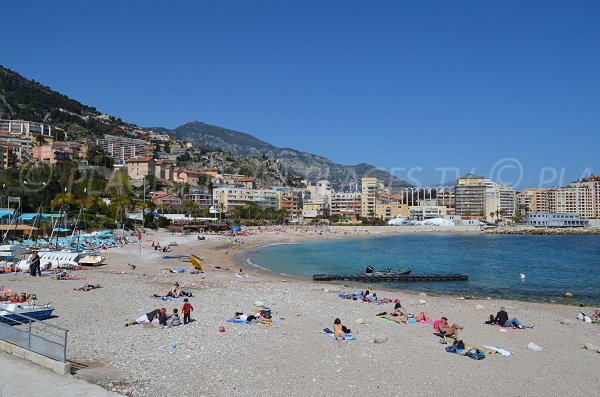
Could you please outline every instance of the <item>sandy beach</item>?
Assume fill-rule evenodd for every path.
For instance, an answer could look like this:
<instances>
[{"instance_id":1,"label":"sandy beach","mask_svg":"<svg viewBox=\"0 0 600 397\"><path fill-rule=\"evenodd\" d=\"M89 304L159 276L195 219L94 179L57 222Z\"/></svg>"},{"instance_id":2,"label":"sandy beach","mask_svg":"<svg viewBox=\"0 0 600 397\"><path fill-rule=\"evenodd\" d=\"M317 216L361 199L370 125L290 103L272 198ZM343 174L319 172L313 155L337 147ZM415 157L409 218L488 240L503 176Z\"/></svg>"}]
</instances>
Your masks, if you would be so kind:
<instances>
[{"instance_id":1,"label":"sandy beach","mask_svg":"<svg viewBox=\"0 0 600 397\"><path fill-rule=\"evenodd\" d=\"M0 276L5 288L36 293L39 303L52 302L57 318L46 320L69 329L68 355L78 369L74 376L130 396L165 395L196 396L308 396L378 395L459 393L468 396L499 394L517 396L571 396L598 395L597 374L600 367L600 354L583 349L585 343L600 345L600 327L576 320L579 307L501 300L463 300L450 296L426 296L413 292L375 290L380 297L399 298L410 313L425 312L435 320L443 316L465 327L460 338L469 343L502 347L514 354L508 357L493 353L480 361L446 352L430 324L394 324L375 318L375 313L392 310L393 304L380 305L340 299L337 292L350 289L342 284L321 284L306 280L279 277L250 267L243 267L249 277L241 280L233 275L239 270L234 257L242 250L270 244L315 239L358 237L402 232L402 229L357 227L314 230L251 229L251 235L238 237L238 245L222 236L208 235L207 240L198 241L195 235L185 236L164 232L150 232L143 237L141 253L137 244L109 250L104 266L79 272L86 280L58 281L49 277L35 278L25 274ZM127 327L123 325L156 308L181 309L182 301L159 301L150 296L155 292L165 292L176 281L192 292L193 322L184 326L165 328L138 325ZM226 322L237 311L249 312L257 300L270 307L279 324L268 326L237 324ZM489 315L498 311L504 305L510 316L535 325L534 329L512 330L483 324ZM337 343L321 332L325 327L332 328L336 316L353 331L356 341ZM191 274L192 265L178 256L188 257L192 253L204 258L206 265L204 274ZM168 253L152 250L151 241L179 244ZM99 284L103 287L86 292L72 290L84 283ZM527 349L530 341L542 347L540 352ZM411 229L410 232L436 232L438 228ZM172 273L164 269L185 267L186 273ZM565 319L574 320L569 324L560 324ZM375 339L386 339L384 343L374 343ZM455 232L474 232L470 230L451 230ZM136 264L133 271L127 263ZM222 324L226 332L218 332Z\"/></svg>"}]
</instances>

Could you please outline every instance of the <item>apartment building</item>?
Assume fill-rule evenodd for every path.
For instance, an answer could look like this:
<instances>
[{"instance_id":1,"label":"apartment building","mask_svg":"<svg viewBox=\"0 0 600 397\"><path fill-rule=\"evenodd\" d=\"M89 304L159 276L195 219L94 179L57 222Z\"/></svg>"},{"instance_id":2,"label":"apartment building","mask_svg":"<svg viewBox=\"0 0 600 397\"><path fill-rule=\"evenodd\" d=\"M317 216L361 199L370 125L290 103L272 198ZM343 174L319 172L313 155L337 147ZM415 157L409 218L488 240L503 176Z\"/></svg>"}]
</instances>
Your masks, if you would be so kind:
<instances>
[{"instance_id":1,"label":"apartment building","mask_svg":"<svg viewBox=\"0 0 600 397\"><path fill-rule=\"evenodd\" d=\"M143 157L141 158L131 158L126 161L126 167L128 176L132 179L136 180L140 180L144 178L149 175L155 175L155 160L150 157Z\"/></svg>"},{"instance_id":2,"label":"apartment building","mask_svg":"<svg viewBox=\"0 0 600 397\"><path fill-rule=\"evenodd\" d=\"M189 200L195 203L199 209L208 209L212 206L213 202L213 197L208 191L201 189L190 189L188 193L184 195L184 200Z\"/></svg>"},{"instance_id":3,"label":"apartment building","mask_svg":"<svg viewBox=\"0 0 600 397\"><path fill-rule=\"evenodd\" d=\"M96 144L114 160L115 164L124 164L129 158L138 158L150 156L153 148L150 146L148 141L133 138L111 135L106 134L102 139L96 139Z\"/></svg>"},{"instance_id":4,"label":"apartment building","mask_svg":"<svg viewBox=\"0 0 600 397\"><path fill-rule=\"evenodd\" d=\"M84 159L86 157L88 149L88 145L83 143L75 142L54 142L50 144L33 147L32 152L34 161L52 164L54 165L63 163L68 160Z\"/></svg>"},{"instance_id":5,"label":"apartment building","mask_svg":"<svg viewBox=\"0 0 600 397\"><path fill-rule=\"evenodd\" d=\"M466 219L473 218L493 222L499 218L508 221L514 216L516 203L516 193L512 187L504 185L497 184L483 177L472 174L467 174L457 180L454 191L455 203L455 214Z\"/></svg>"},{"instance_id":6,"label":"apartment building","mask_svg":"<svg viewBox=\"0 0 600 397\"><path fill-rule=\"evenodd\" d=\"M366 177L361 179L361 192L362 196L361 207L361 211L362 217L368 217L375 216L377 212L377 205L390 203L390 194L385 188L383 182L377 180L377 178L371 177Z\"/></svg>"},{"instance_id":7,"label":"apartment building","mask_svg":"<svg viewBox=\"0 0 600 397\"><path fill-rule=\"evenodd\" d=\"M470 173L458 179L455 186L455 214L461 217L466 218L472 217L473 218L484 219L486 216L486 201L487 179Z\"/></svg>"},{"instance_id":8,"label":"apartment building","mask_svg":"<svg viewBox=\"0 0 600 397\"><path fill-rule=\"evenodd\" d=\"M570 184L569 187L574 188L585 188L589 190L591 194L591 210L592 218L596 219L600 218L600 176L592 176L579 180Z\"/></svg>"},{"instance_id":9,"label":"apartment building","mask_svg":"<svg viewBox=\"0 0 600 397\"><path fill-rule=\"evenodd\" d=\"M409 219L416 221L420 221L428 219L439 218L444 218L447 214L447 207L443 206L437 206L434 205L430 206L414 206L410 207L409 212Z\"/></svg>"},{"instance_id":10,"label":"apartment building","mask_svg":"<svg viewBox=\"0 0 600 397\"><path fill-rule=\"evenodd\" d=\"M411 208L408 204L398 203L379 203L375 205L375 217L382 219L387 221L388 220L400 217L401 218L407 218L409 215L409 208Z\"/></svg>"},{"instance_id":11,"label":"apartment building","mask_svg":"<svg viewBox=\"0 0 600 397\"><path fill-rule=\"evenodd\" d=\"M280 201L279 208L284 210L292 217L296 217L300 216L302 212L303 198L302 192L293 190L283 190L280 196Z\"/></svg>"},{"instance_id":12,"label":"apartment building","mask_svg":"<svg viewBox=\"0 0 600 397\"><path fill-rule=\"evenodd\" d=\"M551 213L578 214L584 219L589 219L594 218L593 191L587 184L575 184L575 186L551 188L549 194L549 208Z\"/></svg>"},{"instance_id":13,"label":"apartment building","mask_svg":"<svg viewBox=\"0 0 600 397\"><path fill-rule=\"evenodd\" d=\"M20 155L22 148L18 144L10 142L0 142L0 170L5 170L10 168L14 168L18 166Z\"/></svg>"},{"instance_id":14,"label":"apartment building","mask_svg":"<svg viewBox=\"0 0 600 397\"><path fill-rule=\"evenodd\" d=\"M525 212L536 212L545 213L550 211L549 202L549 197L550 189L540 188L529 188L522 191L516 194L516 205L523 208L528 210Z\"/></svg>"},{"instance_id":15,"label":"apartment building","mask_svg":"<svg viewBox=\"0 0 600 397\"><path fill-rule=\"evenodd\" d=\"M307 200L303 202L302 212L303 224L309 224L316 218L326 218L328 215L328 207L325 198L315 199Z\"/></svg>"},{"instance_id":16,"label":"apartment building","mask_svg":"<svg viewBox=\"0 0 600 397\"><path fill-rule=\"evenodd\" d=\"M345 219L348 219L354 221L359 221L362 217L362 194L359 192L336 192L331 194L330 211L330 215L337 215Z\"/></svg>"},{"instance_id":17,"label":"apartment building","mask_svg":"<svg viewBox=\"0 0 600 397\"><path fill-rule=\"evenodd\" d=\"M17 135L26 136L35 135L52 136L52 128L57 128L47 124L32 121L18 120L0 119L0 134L4 133L12 135Z\"/></svg>"},{"instance_id":18,"label":"apartment building","mask_svg":"<svg viewBox=\"0 0 600 397\"><path fill-rule=\"evenodd\" d=\"M237 207L241 207L248 203L254 203L265 209L270 208L275 209L279 209L280 196L282 192L268 189L249 189L233 187L220 187L213 189L214 202L225 212L229 212Z\"/></svg>"}]
</instances>

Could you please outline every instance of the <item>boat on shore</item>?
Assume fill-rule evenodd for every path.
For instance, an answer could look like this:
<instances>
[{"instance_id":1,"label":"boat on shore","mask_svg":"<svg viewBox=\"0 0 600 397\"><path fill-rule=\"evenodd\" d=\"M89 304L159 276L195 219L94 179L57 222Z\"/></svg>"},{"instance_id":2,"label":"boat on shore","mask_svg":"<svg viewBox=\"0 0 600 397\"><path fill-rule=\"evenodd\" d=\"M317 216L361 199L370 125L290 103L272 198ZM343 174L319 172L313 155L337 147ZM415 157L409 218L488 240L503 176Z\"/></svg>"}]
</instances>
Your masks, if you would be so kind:
<instances>
[{"instance_id":1,"label":"boat on shore","mask_svg":"<svg viewBox=\"0 0 600 397\"><path fill-rule=\"evenodd\" d=\"M13 302L9 303L0 303L0 322L10 324L23 323L28 321L23 315L38 321L50 318L54 309L50 304L42 305L38 305L31 303L20 303Z\"/></svg>"}]
</instances>

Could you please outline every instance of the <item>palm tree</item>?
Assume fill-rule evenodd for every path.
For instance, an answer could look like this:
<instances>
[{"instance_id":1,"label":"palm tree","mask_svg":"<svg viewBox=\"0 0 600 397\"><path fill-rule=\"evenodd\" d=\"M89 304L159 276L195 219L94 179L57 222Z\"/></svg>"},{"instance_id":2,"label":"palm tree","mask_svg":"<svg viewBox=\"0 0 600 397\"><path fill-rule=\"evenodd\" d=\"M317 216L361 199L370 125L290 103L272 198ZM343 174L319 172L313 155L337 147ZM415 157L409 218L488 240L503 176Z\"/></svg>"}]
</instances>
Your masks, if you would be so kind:
<instances>
[{"instance_id":1,"label":"palm tree","mask_svg":"<svg viewBox=\"0 0 600 397\"><path fill-rule=\"evenodd\" d=\"M190 200L184 200L182 204L182 209L189 214L188 215L196 210L197 206L197 205L194 201Z\"/></svg>"},{"instance_id":2,"label":"palm tree","mask_svg":"<svg viewBox=\"0 0 600 397\"><path fill-rule=\"evenodd\" d=\"M100 215L99 214L100 209L104 206L104 202L102 198L98 196L93 195L89 195L85 198L84 207L87 209L92 210L94 211L96 216Z\"/></svg>"}]
</instances>

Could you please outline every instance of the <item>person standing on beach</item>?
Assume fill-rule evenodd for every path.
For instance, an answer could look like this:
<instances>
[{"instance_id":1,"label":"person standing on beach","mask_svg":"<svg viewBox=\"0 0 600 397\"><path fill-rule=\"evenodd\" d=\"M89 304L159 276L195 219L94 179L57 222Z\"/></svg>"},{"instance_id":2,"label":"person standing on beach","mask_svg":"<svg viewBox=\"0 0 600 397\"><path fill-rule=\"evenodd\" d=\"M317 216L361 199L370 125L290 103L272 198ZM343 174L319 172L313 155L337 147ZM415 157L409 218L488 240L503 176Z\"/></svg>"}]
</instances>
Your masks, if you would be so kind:
<instances>
[{"instance_id":1,"label":"person standing on beach","mask_svg":"<svg viewBox=\"0 0 600 397\"><path fill-rule=\"evenodd\" d=\"M518 318L509 318L507 313L504 307L500 307L500 311L497 314L495 318L495 322L503 327L510 327L514 326L520 329L527 328L533 328L533 325L529 325L521 322Z\"/></svg>"},{"instance_id":2,"label":"person standing on beach","mask_svg":"<svg viewBox=\"0 0 600 397\"><path fill-rule=\"evenodd\" d=\"M35 277L37 275L36 274L41 277L40 257L39 256L37 251L33 251L32 255L30 259L30 275Z\"/></svg>"},{"instance_id":3,"label":"person standing on beach","mask_svg":"<svg viewBox=\"0 0 600 397\"><path fill-rule=\"evenodd\" d=\"M191 315L191 311L193 311L193 306L189 303L189 299L185 297L184 302L182 309L184 326L185 325L192 321L191 320L190 315Z\"/></svg>"}]
</instances>

